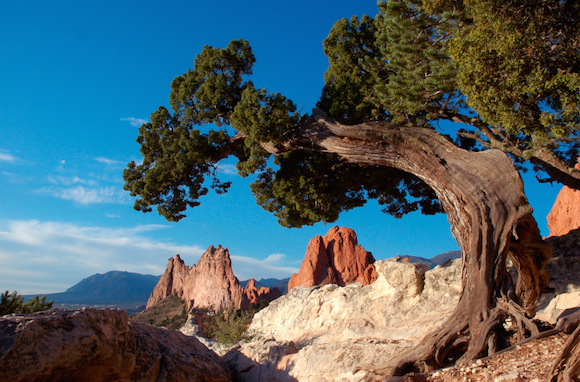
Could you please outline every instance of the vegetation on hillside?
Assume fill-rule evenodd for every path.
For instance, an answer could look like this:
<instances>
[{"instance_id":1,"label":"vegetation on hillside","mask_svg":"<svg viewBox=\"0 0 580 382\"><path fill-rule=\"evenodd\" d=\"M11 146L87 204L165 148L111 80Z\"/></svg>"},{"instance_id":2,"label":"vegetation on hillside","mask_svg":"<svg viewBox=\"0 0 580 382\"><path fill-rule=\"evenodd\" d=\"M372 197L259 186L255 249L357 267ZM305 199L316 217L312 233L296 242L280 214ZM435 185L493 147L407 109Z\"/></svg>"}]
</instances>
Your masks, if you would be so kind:
<instances>
[{"instance_id":1,"label":"vegetation on hillside","mask_svg":"<svg viewBox=\"0 0 580 382\"><path fill-rule=\"evenodd\" d=\"M251 340L254 335L247 330L250 325L255 314L269 304L267 300L263 300L259 305L252 304L246 309L238 309L231 307L215 314L206 314L203 321L203 332L205 337L210 338L225 346L231 346L243 340Z\"/></svg>"},{"instance_id":2,"label":"vegetation on hillside","mask_svg":"<svg viewBox=\"0 0 580 382\"><path fill-rule=\"evenodd\" d=\"M174 329L178 329L184 325L187 319L187 311L185 302L180 298L173 294L172 294L153 306L140 313L131 316L131 320L156 326L161 326Z\"/></svg>"},{"instance_id":3,"label":"vegetation on hillside","mask_svg":"<svg viewBox=\"0 0 580 382\"><path fill-rule=\"evenodd\" d=\"M258 305L252 304L246 309L237 309L233 306L227 309L217 312L204 308L195 310L202 318L202 331L205 338L212 339L225 346L230 346L242 340L249 340L252 336L247 331L255 313L267 306L268 302L265 300ZM131 320L156 326L161 326L178 330L185 324L188 318L187 308L185 302L174 294L172 294L157 304L140 313L131 316Z\"/></svg>"}]
</instances>

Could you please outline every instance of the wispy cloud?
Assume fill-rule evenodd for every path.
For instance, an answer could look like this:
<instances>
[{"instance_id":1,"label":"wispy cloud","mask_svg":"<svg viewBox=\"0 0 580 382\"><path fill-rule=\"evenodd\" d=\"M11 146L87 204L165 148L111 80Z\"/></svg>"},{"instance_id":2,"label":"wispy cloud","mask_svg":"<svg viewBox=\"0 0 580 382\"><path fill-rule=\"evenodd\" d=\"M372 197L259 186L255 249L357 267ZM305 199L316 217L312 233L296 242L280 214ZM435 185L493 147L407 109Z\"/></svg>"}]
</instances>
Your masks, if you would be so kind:
<instances>
[{"instance_id":1,"label":"wispy cloud","mask_svg":"<svg viewBox=\"0 0 580 382\"><path fill-rule=\"evenodd\" d=\"M97 157L94 162L86 162L93 165L88 172L86 169L81 176L74 175L75 169L67 171L63 170L47 176L49 185L36 190L36 192L47 194L63 200L69 200L82 205L99 204L125 204L130 203L130 195L122 190L122 180L115 166L110 166L111 164L120 163L110 159L102 157ZM105 163L105 167L96 163ZM68 174L66 175L58 174L59 172Z\"/></svg>"},{"instance_id":2,"label":"wispy cloud","mask_svg":"<svg viewBox=\"0 0 580 382\"><path fill-rule=\"evenodd\" d=\"M258 279L263 278L286 278L290 276L294 273L298 273L299 268L288 266L285 261L286 255L274 254L269 256L266 260L263 260L247 257L231 255L232 263L232 267L235 275L241 280L246 280L252 278Z\"/></svg>"},{"instance_id":3,"label":"wispy cloud","mask_svg":"<svg viewBox=\"0 0 580 382\"><path fill-rule=\"evenodd\" d=\"M99 157L95 158L95 160L100 163L102 163L108 165L115 165L124 164L123 162L103 157Z\"/></svg>"},{"instance_id":4,"label":"wispy cloud","mask_svg":"<svg viewBox=\"0 0 580 382\"><path fill-rule=\"evenodd\" d=\"M77 176L73 176L67 177L59 175L55 176L47 176L50 183L59 185L64 186L68 186L80 184L94 186L98 183L94 180L83 179Z\"/></svg>"},{"instance_id":5,"label":"wispy cloud","mask_svg":"<svg viewBox=\"0 0 580 382\"><path fill-rule=\"evenodd\" d=\"M162 229L171 229L169 225L141 225L132 227L114 228L87 226L58 222L43 222L36 220L25 221L10 221L0 226L0 291L15 290L22 294L35 294L61 292L74 285L83 279L97 273L104 273L113 270L159 275L165 271L167 260L179 253L188 266L196 264L206 248L195 245L183 245L151 239L148 233ZM285 278L298 271L298 268L285 266L285 254L272 254L265 261L248 257L231 255L234 274L241 280L267 278Z\"/></svg>"},{"instance_id":6,"label":"wispy cloud","mask_svg":"<svg viewBox=\"0 0 580 382\"><path fill-rule=\"evenodd\" d=\"M121 118L122 121L125 121L130 122L131 125L136 127L140 127L142 125L149 122L148 120L144 119L137 118L131 117L127 117L129 118Z\"/></svg>"},{"instance_id":7,"label":"wispy cloud","mask_svg":"<svg viewBox=\"0 0 580 382\"><path fill-rule=\"evenodd\" d=\"M86 187L78 184L77 186L68 188L58 187L46 187L39 190L41 192L49 194L64 200L70 200L83 205L96 204L122 204L129 203L128 194L124 192L120 189L115 187Z\"/></svg>"},{"instance_id":8,"label":"wispy cloud","mask_svg":"<svg viewBox=\"0 0 580 382\"><path fill-rule=\"evenodd\" d=\"M233 164L219 164L218 171L221 173L228 175L237 175L238 173L238 171L235 165Z\"/></svg>"},{"instance_id":9,"label":"wispy cloud","mask_svg":"<svg viewBox=\"0 0 580 382\"><path fill-rule=\"evenodd\" d=\"M0 162L14 162L16 159L16 157L11 154L8 150L0 149Z\"/></svg>"},{"instance_id":10,"label":"wispy cloud","mask_svg":"<svg viewBox=\"0 0 580 382\"><path fill-rule=\"evenodd\" d=\"M11 221L0 228L0 261L3 265L0 269L0 290L17 290L22 294L62 292L92 274L116 270L158 275L163 273L168 259L178 253L189 262L197 262L204 251L200 246L179 245L166 242L160 242L147 237L146 232L167 227L159 225L147 225L128 228L114 228L90 227L58 222L42 222L35 220Z\"/></svg>"}]
</instances>

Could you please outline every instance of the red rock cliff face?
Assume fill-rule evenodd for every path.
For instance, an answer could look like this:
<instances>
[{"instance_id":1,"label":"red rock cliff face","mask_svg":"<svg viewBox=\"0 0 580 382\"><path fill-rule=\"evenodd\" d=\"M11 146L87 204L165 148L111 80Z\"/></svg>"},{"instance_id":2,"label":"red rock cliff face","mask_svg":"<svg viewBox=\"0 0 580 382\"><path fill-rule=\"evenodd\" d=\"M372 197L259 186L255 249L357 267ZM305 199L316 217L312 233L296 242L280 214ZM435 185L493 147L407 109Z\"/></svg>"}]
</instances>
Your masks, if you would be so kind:
<instances>
[{"instance_id":1,"label":"red rock cliff face","mask_svg":"<svg viewBox=\"0 0 580 382\"><path fill-rule=\"evenodd\" d=\"M572 230L580 228L580 190L572 189L564 185L547 217L548 227L550 230L550 237L555 236L562 236L567 234ZM580 170L580 162L575 167Z\"/></svg>"},{"instance_id":2,"label":"red rock cliff face","mask_svg":"<svg viewBox=\"0 0 580 382\"><path fill-rule=\"evenodd\" d=\"M317 285L336 284L342 286L355 282L361 282L364 286L372 283L378 276L373 264L375 260L370 252L366 251L362 246L358 245L356 234L352 229L343 227L332 227L324 237L317 236L310 240L307 249L306 254L298 274L294 274L289 281L288 289L298 286L304 286L308 287Z\"/></svg>"},{"instance_id":3,"label":"red rock cliff face","mask_svg":"<svg viewBox=\"0 0 580 382\"><path fill-rule=\"evenodd\" d=\"M184 300L189 308L210 308L218 311L233 305L240 307L243 291L232 271L230 255L228 250L220 245L217 249L211 245L201 257L197 265L189 268L178 255L169 259L167 269L152 293L147 304L147 308L151 307L173 293Z\"/></svg>"}]
</instances>

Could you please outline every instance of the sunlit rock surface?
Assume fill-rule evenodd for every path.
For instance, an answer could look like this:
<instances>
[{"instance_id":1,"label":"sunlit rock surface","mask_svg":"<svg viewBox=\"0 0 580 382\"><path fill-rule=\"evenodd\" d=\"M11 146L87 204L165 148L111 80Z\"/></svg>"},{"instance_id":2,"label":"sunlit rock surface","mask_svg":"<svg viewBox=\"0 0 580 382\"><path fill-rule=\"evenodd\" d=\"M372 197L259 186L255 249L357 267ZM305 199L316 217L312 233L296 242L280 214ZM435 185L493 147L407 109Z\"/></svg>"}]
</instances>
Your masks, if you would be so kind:
<instances>
[{"instance_id":1,"label":"sunlit rock surface","mask_svg":"<svg viewBox=\"0 0 580 382\"><path fill-rule=\"evenodd\" d=\"M299 272L291 277L288 285L288 289L299 286L308 287L319 285L335 284L340 286L344 286L357 281L363 285L371 284L379 276L373 267L374 259L372 254L359 245L354 231L349 228L334 226L323 238L319 235L310 240Z\"/></svg>"},{"instance_id":2,"label":"sunlit rock surface","mask_svg":"<svg viewBox=\"0 0 580 382\"><path fill-rule=\"evenodd\" d=\"M428 332L440 325L456 306L461 292L461 260L447 263L430 271L424 265L408 263L399 259L393 259L375 262L378 278L374 283L364 286L359 283L353 283L343 287L331 284L320 287L296 287L261 311L257 313L249 329L257 336L255 341L237 346L223 358L236 372L239 379L243 381L263 380L314 381L360 381L371 371L384 364L401 351L414 345Z\"/></svg>"},{"instance_id":3,"label":"sunlit rock surface","mask_svg":"<svg viewBox=\"0 0 580 382\"><path fill-rule=\"evenodd\" d=\"M77 311L49 311L26 315L8 315L0 318L0 381L22 382L45 381L78 381L89 382L112 381L229 381L231 376L217 355L209 350L194 337L185 336L180 332L129 321L126 312L119 310L84 308Z\"/></svg>"},{"instance_id":4,"label":"sunlit rock surface","mask_svg":"<svg viewBox=\"0 0 580 382\"><path fill-rule=\"evenodd\" d=\"M189 308L210 308L217 311L227 308L233 305L240 306L243 292L238 280L233 273L229 251L221 246L216 247L210 246L204 253L196 265L190 267L185 264L179 255L169 259L167 267L150 297L147 304L147 309L158 303L168 296L174 294L184 300Z\"/></svg>"}]
</instances>

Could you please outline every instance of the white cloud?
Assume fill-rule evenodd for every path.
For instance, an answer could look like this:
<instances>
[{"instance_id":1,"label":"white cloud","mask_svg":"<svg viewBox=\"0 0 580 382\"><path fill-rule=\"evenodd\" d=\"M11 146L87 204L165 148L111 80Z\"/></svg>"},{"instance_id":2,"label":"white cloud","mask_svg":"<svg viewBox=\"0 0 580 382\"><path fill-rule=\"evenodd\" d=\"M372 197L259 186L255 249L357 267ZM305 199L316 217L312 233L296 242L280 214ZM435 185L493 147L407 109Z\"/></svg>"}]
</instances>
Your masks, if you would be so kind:
<instances>
[{"instance_id":1,"label":"white cloud","mask_svg":"<svg viewBox=\"0 0 580 382\"><path fill-rule=\"evenodd\" d=\"M0 149L0 162L4 161L5 162L14 162L16 159L16 157L15 157L7 150Z\"/></svg>"},{"instance_id":2,"label":"white cloud","mask_svg":"<svg viewBox=\"0 0 580 382\"><path fill-rule=\"evenodd\" d=\"M47 193L64 200L70 200L83 205L96 204L120 204L129 203L128 193L123 192L123 190L116 187L87 187L80 185L71 188L57 187L46 187L39 190L39 192Z\"/></svg>"},{"instance_id":3,"label":"white cloud","mask_svg":"<svg viewBox=\"0 0 580 382\"><path fill-rule=\"evenodd\" d=\"M0 173L4 179L6 181L10 183L16 183L16 184L20 183L24 183L29 180L27 177L23 176L22 175L4 171L0 172Z\"/></svg>"},{"instance_id":4,"label":"white cloud","mask_svg":"<svg viewBox=\"0 0 580 382\"><path fill-rule=\"evenodd\" d=\"M187 265L195 265L206 249L196 245L183 245L154 240L147 236L147 232L172 228L167 225L144 225L120 228L91 227L59 222L43 222L36 220L10 221L0 227L0 291L15 290L22 294L44 294L64 291L82 280L96 273L104 273L115 270L157 275L161 275L165 270L167 260L179 253ZM234 274L241 280L268 278L286 278L299 270L284 264L285 256L280 254L269 255L266 261L247 257L231 255Z\"/></svg>"},{"instance_id":5,"label":"white cloud","mask_svg":"<svg viewBox=\"0 0 580 382\"><path fill-rule=\"evenodd\" d=\"M129 118L121 118L122 121L125 121L130 122L131 125L136 127L140 127L142 125L149 122L148 120L144 119L137 118L131 117L127 117Z\"/></svg>"},{"instance_id":6,"label":"white cloud","mask_svg":"<svg viewBox=\"0 0 580 382\"><path fill-rule=\"evenodd\" d=\"M267 263L273 263L278 262L285 259L287 255L283 254L271 254L264 260L263 261Z\"/></svg>"},{"instance_id":7,"label":"white cloud","mask_svg":"<svg viewBox=\"0 0 580 382\"><path fill-rule=\"evenodd\" d=\"M238 171L235 165L233 164L225 164L221 163L223 164L219 164L218 171L221 173L228 175L238 175Z\"/></svg>"},{"instance_id":8,"label":"white cloud","mask_svg":"<svg viewBox=\"0 0 580 382\"><path fill-rule=\"evenodd\" d=\"M105 273L112 270L116 270L158 275L162 274L165 270L167 259L178 253L187 261L196 262L204 251L201 247L184 245L155 241L140 233L167 227L158 225L150 225L127 228L118 228L88 227L65 223L30 221L11 221L5 226L0 228L0 261L3 265L0 269L0 290L17 290L22 294L50 293L63 291L74 285L83 279L97 273Z\"/></svg>"},{"instance_id":9,"label":"white cloud","mask_svg":"<svg viewBox=\"0 0 580 382\"><path fill-rule=\"evenodd\" d=\"M276 278L281 279L289 277L294 273L298 273L299 268L287 266L283 260L285 259L285 255L274 254L276 255L270 255L265 261L263 260L247 257L231 255L233 272L241 280L247 280L251 278L258 280L262 278Z\"/></svg>"},{"instance_id":10,"label":"white cloud","mask_svg":"<svg viewBox=\"0 0 580 382\"><path fill-rule=\"evenodd\" d=\"M103 157L99 157L95 158L95 160L100 163L103 163L107 165L114 165L125 164L119 161L118 161Z\"/></svg>"},{"instance_id":11,"label":"white cloud","mask_svg":"<svg viewBox=\"0 0 580 382\"><path fill-rule=\"evenodd\" d=\"M60 176L48 176L48 179L50 183L56 184L64 186L69 186L79 184L81 184L93 186L97 185L97 182L93 180L88 180L77 177L79 176L66 177L62 176L58 175Z\"/></svg>"}]
</instances>

